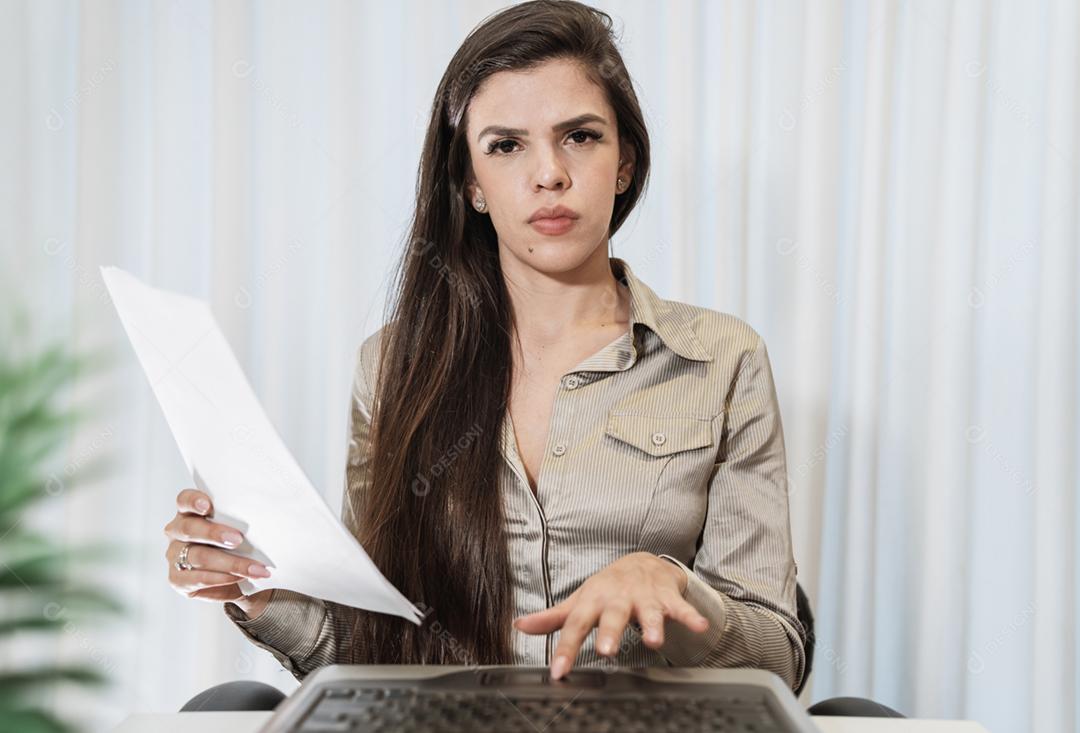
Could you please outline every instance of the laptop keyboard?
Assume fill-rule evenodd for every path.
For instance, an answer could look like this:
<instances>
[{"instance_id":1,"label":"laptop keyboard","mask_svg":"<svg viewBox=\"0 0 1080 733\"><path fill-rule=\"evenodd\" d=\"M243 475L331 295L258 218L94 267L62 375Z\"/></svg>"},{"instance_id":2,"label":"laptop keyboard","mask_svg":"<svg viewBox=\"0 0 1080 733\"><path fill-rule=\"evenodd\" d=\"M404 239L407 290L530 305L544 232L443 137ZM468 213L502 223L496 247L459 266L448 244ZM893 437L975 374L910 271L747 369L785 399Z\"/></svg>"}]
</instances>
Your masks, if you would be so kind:
<instances>
[{"instance_id":1,"label":"laptop keyboard","mask_svg":"<svg viewBox=\"0 0 1080 733\"><path fill-rule=\"evenodd\" d=\"M625 733L707 731L719 733L784 733L788 730L772 712L763 695L750 694L722 697L694 697L675 695L591 695L584 691L574 695L518 695L496 690L440 690L411 687L361 686L354 684L331 686L322 691L294 731L305 733L403 731L458 731L511 733L515 731L565 733L580 731Z\"/></svg>"}]
</instances>

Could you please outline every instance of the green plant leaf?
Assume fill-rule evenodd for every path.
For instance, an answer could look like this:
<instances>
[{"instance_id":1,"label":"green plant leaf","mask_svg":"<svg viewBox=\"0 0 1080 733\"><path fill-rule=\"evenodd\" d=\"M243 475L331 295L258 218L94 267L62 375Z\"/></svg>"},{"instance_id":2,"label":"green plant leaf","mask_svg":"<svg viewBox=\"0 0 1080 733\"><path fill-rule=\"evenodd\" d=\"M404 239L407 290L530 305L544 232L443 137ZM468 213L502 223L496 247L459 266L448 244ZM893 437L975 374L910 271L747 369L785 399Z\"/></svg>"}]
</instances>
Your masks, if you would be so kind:
<instances>
[{"instance_id":1,"label":"green plant leaf","mask_svg":"<svg viewBox=\"0 0 1080 733\"><path fill-rule=\"evenodd\" d=\"M37 531L20 527L17 522L6 528L0 525L0 536L4 537L3 545L0 545L0 560L40 552L57 545L52 539Z\"/></svg>"},{"instance_id":2,"label":"green plant leaf","mask_svg":"<svg viewBox=\"0 0 1080 733\"><path fill-rule=\"evenodd\" d=\"M107 677L99 670L86 666L57 666L4 672L0 672L0 689L5 693L22 688L30 688L45 684L69 683L73 684L97 686L107 683Z\"/></svg>"},{"instance_id":3,"label":"green plant leaf","mask_svg":"<svg viewBox=\"0 0 1080 733\"><path fill-rule=\"evenodd\" d=\"M22 552L9 551L4 547L4 552L0 553L0 560L9 565L34 562L49 564L54 563L61 567L64 563L78 564L85 563L99 563L106 561L118 560L124 557L123 549L105 541L101 541L72 547L59 546L52 543L25 548Z\"/></svg>"},{"instance_id":4,"label":"green plant leaf","mask_svg":"<svg viewBox=\"0 0 1080 733\"><path fill-rule=\"evenodd\" d=\"M97 440L58 468L54 466L77 426L101 412L102 404L68 404L66 393L75 378L95 372L110 364L113 358L106 352L75 354L63 340L41 349L27 350L30 319L19 309L4 312L15 327L3 337L4 348L0 355L0 643L22 634L54 634L73 622L86 626L105 613L121 613L126 609L116 598L91 584L92 576L82 579L87 564L94 570L111 565L124 556L121 548L103 541L75 547L54 541L43 533L22 523L25 510L37 502L51 499L105 473L107 465L105 445ZM25 733L68 733L70 725L41 709L40 692L57 684L100 685L107 681L103 668L63 664L20 669L16 666L0 671L0 732L12 728Z\"/></svg>"},{"instance_id":5,"label":"green plant leaf","mask_svg":"<svg viewBox=\"0 0 1080 733\"><path fill-rule=\"evenodd\" d=\"M68 613L76 619L96 613L123 613L127 607L113 595L89 586L73 586L69 584L38 585L30 592L13 592L14 598L4 600L4 607L9 607L27 615L46 611L66 617ZM0 592L0 598L4 598L4 594ZM62 614L61 609L67 609Z\"/></svg>"},{"instance_id":6,"label":"green plant leaf","mask_svg":"<svg viewBox=\"0 0 1080 733\"><path fill-rule=\"evenodd\" d=\"M74 475L69 476L66 471L55 472L45 477L39 474L18 476L12 473L0 480L0 536L2 536L4 527L14 523L14 516L21 512L25 506L38 500L46 500L71 491L80 485L107 477L110 466L107 454L101 453L86 458L79 464ZM0 476L4 476L2 464L0 465Z\"/></svg>"},{"instance_id":7,"label":"green plant leaf","mask_svg":"<svg viewBox=\"0 0 1080 733\"><path fill-rule=\"evenodd\" d=\"M0 636L12 635L19 632L40 631L56 631L62 628L66 622L60 618L50 618L42 614L35 616L26 616L8 619L0 619Z\"/></svg>"},{"instance_id":8,"label":"green plant leaf","mask_svg":"<svg viewBox=\"0 0 1080 733\"><path fill-rule=\"evenodd\" d=\"M27 709L10 709L0 706L0 718L4 731L17 731L21 733L73 733L78 729L43 710Z\"/></svg>"},{"instance_id":9,"label":"green plant leaf","mask_svg":"<svg viewBox=\"0 0 1080 733\"><path fill-rule=\"evenodd\" d=\"M0 589L21 587L31 590L36 586L44 584L58 584L62 579L63 566L47 559L43 560L32 558L33 559L0 564Z\"/></svg>"}]
</instances>

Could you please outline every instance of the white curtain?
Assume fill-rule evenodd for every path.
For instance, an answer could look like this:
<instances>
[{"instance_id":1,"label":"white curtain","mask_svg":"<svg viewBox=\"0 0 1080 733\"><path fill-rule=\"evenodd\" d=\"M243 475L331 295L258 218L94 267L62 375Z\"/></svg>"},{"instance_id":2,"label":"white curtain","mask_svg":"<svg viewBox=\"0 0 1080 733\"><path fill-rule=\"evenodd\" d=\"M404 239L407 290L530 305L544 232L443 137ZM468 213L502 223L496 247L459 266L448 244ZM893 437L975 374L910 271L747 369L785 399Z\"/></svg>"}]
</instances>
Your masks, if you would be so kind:
<instances>
[{"instance_id":1,"label":"white curtain","mask_svg":"<svg viewBox=\"0 0 1080 733\"><path fill-rule=\"evenodd\" d=\"M599 2L614 16L651 130L654 158L649 194L612 245L662 295L738 314L762 333L769 345L784 415L799 576L817 611L817 654L805 703L840 694L868 696L915 716L977 719L994 732L1079 730L1078 393L1080 245L1080 12L1075 1ZM106 453L115 466L109 478L54 497L36 518L68 541L109 538L127 546L128 563L101 568L97 579L132 607L123 623L70 629L44 650L30 641L3 654L96 659L116 680L106 694L61 696L56 703L104 730L131 712L175 710L201 687L236 678L261 679L291 691L294 679L232 629L218 606L181 598L167 586L162 529L187 478L164 420L105 295L98 265L116 263L154 284L208 299L276 427L335 511L341 497L349 378L355 346L381 323L387 278L405 232L426 117L438 78L466 33L501 2L57 2L2 0L0 4L0 288L31 311L39 339L114 350L118 366L103 379L79 383L82 395L105 389L109 408L73 436L61 468Z\"/></svg>"}]
</instances>

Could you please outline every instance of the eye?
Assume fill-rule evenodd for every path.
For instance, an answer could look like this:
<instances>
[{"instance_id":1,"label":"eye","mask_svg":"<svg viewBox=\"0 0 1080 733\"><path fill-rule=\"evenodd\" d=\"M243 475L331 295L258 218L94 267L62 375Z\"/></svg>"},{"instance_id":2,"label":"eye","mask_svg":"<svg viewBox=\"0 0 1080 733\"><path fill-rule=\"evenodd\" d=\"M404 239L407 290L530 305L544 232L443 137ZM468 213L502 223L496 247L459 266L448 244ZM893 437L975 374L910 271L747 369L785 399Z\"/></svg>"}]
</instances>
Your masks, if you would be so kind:
<instances>
[{"instance_id":1,"label":"eye","mask_svg":"<svg viewBox=\"0 0 1080 733\"><path fill-rule=\"evenodd\" d=\"M575 141L580 145L585 144L591 141L599 140L602 136L600 133L586 129L580 129L570 133L569 137L585 136L585 139Z\"/></svg>"},{"instance_id":2,"label":"eye","mask_svg":"<svg viewBox=\"0 0 1080 733\"><path fill-rule=\"evenodd\" d=\"M505 139L497 140L489 144L486 150L487 155L494 154L497 149L500 155L507 154L514 152L513 149L506 149L504 146L508 144L513 145L517 144L515 140L506 137Z\"/></svg>"},{"instance_id":3,"label":"eye","mask_svg":"<svg viewBox=\"0 0 1080 733\"><path fill-rule=\"evenodd\" d=\"M506 155L516 152L513 147L519 143L513 138L504 138L489 143L485 150L486 154L499 156ZM573 139L573 143L579 147L587 145L602 138L602 134L592 130L586 129L578 129L568 134L568 139Z\"/></svg>"}]
</instances>

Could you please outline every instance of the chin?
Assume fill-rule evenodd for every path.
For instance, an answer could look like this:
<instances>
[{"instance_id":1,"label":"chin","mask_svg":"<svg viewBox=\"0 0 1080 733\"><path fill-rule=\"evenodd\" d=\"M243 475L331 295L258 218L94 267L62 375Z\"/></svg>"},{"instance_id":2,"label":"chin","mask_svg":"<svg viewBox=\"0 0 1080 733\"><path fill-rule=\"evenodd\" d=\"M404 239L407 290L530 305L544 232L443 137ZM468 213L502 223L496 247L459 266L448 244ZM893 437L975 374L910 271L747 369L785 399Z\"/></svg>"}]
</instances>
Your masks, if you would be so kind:
<instances>
[{"instance_id":1,"label":"chin","mask_svg":"<svg viewBox=\"0 0 1080 733\"><path fill-rule=\"evenodd\" d=\"M591 250L583 245L564 242L555 243L547 241L539 243L528 243L518 254L519 258L525 263L534 269L547 273L563 273L575 270L582 266L590 259ZM533 251L529 252L529 246Z\"/></svg>"},{"instance_id":2,"label":"chin","mask_svg":"<svg viewBox=\"0 0 1080 733\"><path fill-rule=\"evenodd\" d=\"M520 260L540 271L554 273L568 272L583 266L601 248L606 258L606 245L602 237L584 237L579 234L569 234L559 237L547 237L532 231L530 226L530 231L520 240L521 244L514 246L513 251Z\"/></svg>"}]
</instances>

